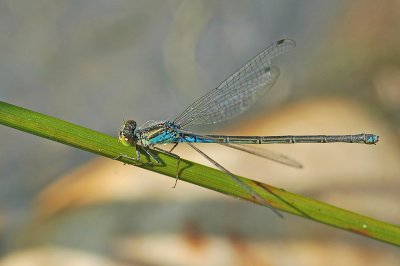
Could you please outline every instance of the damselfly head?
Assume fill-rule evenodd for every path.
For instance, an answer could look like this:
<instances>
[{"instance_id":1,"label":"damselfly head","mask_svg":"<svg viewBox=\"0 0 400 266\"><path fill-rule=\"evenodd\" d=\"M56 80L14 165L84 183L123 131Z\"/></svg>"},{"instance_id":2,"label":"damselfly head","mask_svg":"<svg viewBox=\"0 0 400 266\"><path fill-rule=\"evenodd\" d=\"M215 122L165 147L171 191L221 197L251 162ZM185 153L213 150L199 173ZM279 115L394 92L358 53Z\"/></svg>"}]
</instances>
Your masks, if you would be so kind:
<instances>
[{"instance_id":1,"label":"damselfly head","mask_svg":"<svg viewBox=\"0 0 400 266\"><path fill-rule=\"evenodd\" d=\"M129 120L124 123L119 132L119 140L123 145L127 146L131 146L135 145L138 140L138 139L135 133L136 127L137 125L135 121L133 120Z\"/></svg>"}]
</instances>

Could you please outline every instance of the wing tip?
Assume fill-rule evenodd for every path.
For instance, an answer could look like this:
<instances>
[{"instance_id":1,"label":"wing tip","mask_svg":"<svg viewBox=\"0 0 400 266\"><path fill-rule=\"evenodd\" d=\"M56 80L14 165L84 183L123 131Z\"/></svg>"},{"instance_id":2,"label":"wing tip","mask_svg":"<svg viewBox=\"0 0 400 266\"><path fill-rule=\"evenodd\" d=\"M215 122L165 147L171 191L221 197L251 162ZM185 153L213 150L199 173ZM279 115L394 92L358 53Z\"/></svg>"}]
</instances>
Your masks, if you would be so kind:
<instances>
[{"instance_id":1,"label":"wing tip","mask_svg":"<svg viewBox=\"0 0 400 266\"><path fill-rule=\"evenodd\" d=\"M288 47L292 47L292 48L296 46L296 42L292 39L282 39L276 42L277 45L283 45L283 44Z\"/></svg>"}]
</instances>

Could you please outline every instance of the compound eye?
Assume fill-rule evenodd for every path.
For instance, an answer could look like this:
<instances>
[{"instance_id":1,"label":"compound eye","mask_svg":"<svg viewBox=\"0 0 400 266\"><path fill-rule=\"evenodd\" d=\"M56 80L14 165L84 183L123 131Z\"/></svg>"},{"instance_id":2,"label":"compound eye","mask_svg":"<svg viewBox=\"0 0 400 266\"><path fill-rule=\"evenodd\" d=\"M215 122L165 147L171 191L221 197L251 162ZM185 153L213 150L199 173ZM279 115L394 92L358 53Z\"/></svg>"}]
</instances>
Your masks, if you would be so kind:
<instances>
[{"instance_id":1,"label":"compound eye","mask_svg":"<svg viewBox=\"0 0 400 266\"><path fill-rule=\"evenodd\" d=\"M134 131L136 129L137 123L133 120L129 120L125 122L125 128L126 128L131 131Z\"/></svg>"},{"instance_id":2,"label":"compound eye","mask_svg":"<svg viewBox=\"0 0 400 266\"><path fill-rule=\"evenodd\" d=\"M130 146L135 145L135 144L137 141L138 140L136 134L135 136L136 122L133 120L127 120L121 128L119 132L119 140L122 144L126 146Z\"/></svg>"}]
</instances>

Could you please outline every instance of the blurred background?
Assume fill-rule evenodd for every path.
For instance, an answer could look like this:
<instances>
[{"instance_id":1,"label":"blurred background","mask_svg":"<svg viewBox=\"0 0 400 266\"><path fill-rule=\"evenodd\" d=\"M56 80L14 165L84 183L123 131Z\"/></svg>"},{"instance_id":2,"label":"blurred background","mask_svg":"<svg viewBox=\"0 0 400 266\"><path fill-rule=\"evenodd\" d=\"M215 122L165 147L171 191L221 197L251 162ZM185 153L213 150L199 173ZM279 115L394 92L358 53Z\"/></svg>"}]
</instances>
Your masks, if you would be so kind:
<instances>
[{"instance_id":1,"label":"blurred background","mask_svg":"<svg viewBox=\"0 0 400 266\"><path fill-rule=\"evenodd\" d=\"M0 5L0 94L1 100L115 136L124 119L135 119L140 124L148 120L164 120L179 114L189 104L213 88L264 48L282 38L294 39L298 47L273 61L281 69L281 76L270 92L249 111L228 123L200 129L204 132L247 135L327 134L375 133L381 136L378 145L334 144L273 145L267 148L289 155L302 163L305 168L298 170L212 145L198 146L232 172L384 221L399 225L400 215L400 130L400 1L318 1L314 0L250 1L148 1L3 1ZM400 254L395 247L287 214L281 219L269 210L182 182L173 190L174 180L0 125L0 239L1 265L398 265ZM209 163L183 144L175 150L181 157L205 164Z\"/></svg>"}]
</instances>

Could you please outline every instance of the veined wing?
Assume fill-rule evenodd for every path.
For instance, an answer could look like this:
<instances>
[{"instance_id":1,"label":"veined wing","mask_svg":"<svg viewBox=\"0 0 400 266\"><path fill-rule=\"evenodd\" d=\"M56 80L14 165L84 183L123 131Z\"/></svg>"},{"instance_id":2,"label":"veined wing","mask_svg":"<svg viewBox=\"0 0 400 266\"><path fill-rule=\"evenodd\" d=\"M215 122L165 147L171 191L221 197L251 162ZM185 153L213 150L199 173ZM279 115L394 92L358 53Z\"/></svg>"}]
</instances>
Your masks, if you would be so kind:
<instances>
[{"instance_id":1,"label":"veined wing","mask_svg":"<svg viewBox=\"0 0 400 266\"><path fill-rule=\"evenodd\" d=\"M283 164L289 166L296 168L303 168L302 164L291 158L283 154L269 150L251 146L247 145L233 144L223 143L219 143L219 144L248 153L254 155L267 159Z\"/></svg>"},{"instance_id":2,"label":"veined wing","mask_svg":"<svg viewBox=\"0 0 400 266\"><path fill-rule=\"evenodd\" d=\"M291 158L283 154L273 151L252 146L254 144L243 145L245 144L235 144L223 142L219 140L208 135L203 135L197 133L193 134L203 139L206 139L214 141L213 143L216 143L221 145L248 153L256 156L274 161L282 164L296 168L303 168L302 164ZM178 129L178 133L191 134L192 132L184 130Z\"/></svg>"},{"instance_id":3,"label":"veined wing","mask_svg":"<svg viewBox=\"0 0 400 266\"><path fill-rule=\"evenodd\" d=\"M178 125L183 129L194 124L212 124L228 120L246 111L256 100L262 96L273 86L279 75L279 68L271 66L271 60L275 57L286 52L295 46L294 40L285 39L277 42L267 48L252 59L219 85L219 86L202 97L189 106L181 115L176 118L173 122Z\"/></svg>"}]
</instances>

